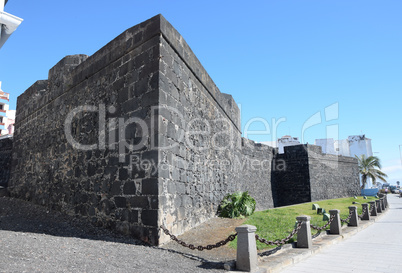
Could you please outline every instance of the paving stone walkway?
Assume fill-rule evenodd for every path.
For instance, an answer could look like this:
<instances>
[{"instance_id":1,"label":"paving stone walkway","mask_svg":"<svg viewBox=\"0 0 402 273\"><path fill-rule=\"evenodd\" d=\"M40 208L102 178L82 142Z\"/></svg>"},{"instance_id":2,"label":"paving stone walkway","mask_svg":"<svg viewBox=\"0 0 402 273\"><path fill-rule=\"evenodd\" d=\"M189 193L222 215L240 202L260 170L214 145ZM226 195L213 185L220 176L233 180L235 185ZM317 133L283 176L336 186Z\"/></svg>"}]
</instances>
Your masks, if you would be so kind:
<instances>
[{"instance_id":1,"label":"paving stone walkway","mask_svg":"<svg viewBox=\"0 0 402 273\"><path fill-rule=\"evenodd\" d=\"M373 224L365 229L360 231L350 238L323 250L321 252L287 268L281 272L287 273L320 272L362 272L366 273L391 272L402 272L402 264L401 260L402 254L402 199L398 195L388 194L389 211L386 214Z\"/></svg>"}]
</instances>

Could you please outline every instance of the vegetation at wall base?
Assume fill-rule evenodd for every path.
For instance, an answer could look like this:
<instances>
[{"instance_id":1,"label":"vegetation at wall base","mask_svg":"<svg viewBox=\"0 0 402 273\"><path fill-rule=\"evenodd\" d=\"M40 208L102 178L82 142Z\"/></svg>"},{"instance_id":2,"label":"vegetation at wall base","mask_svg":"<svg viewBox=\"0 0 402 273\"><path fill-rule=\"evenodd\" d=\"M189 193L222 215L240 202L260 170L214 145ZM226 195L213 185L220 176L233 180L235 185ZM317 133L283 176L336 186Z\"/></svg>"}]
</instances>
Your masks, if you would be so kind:
<instances>
[{"instance_id":1,"label":"vegetation at wall base","mask_svg":"<svg viewBox=\"0 0 402 273\"><path fill-rule=\"evenodd\" d=\"M219 212L220 217L231 218L239 218L252 215L256 207L256 203L255 199L250 196L247 191L245 192L234 192L236 193L226 195L220 204L218 214Z\"/></svg>"},{"instance_id":2,"label":"vegetation at wall base","mask_svg":"<svg viewBox=\"0 0 402 273\"><path fill-rule=\"evenodd\" d=\"M327 223L327 221L323 221L323 214L317 214L317 210L312 210L312 204L318 204L320 208L324 208L326 212L333 209L340 209L340 217L343 219L347 218L349 214L348 206L356 206L358 214L362 214L362 208L361 204L377 199L374 197L368 197L365 199L361 196L356 198L352 197L311 202L289 206L270 209L256 212L247 218L244 224L252 225L257 227L257 234L261 237L271 241L283 239L291 233L295 227L296 219L297 216L306 215L311 216L310 224L321 227ZM275 248L277 246L269 246L257 241L257 248L258 250ZM236 248L237 243L237 239L230 243L230 247ZM297 234L287 242L289 243L297 241ZM317 233L313 228L311 231L313 235ZM357 202L360 204L353 204L353 202Z\"/></svg>"}]
</instances>

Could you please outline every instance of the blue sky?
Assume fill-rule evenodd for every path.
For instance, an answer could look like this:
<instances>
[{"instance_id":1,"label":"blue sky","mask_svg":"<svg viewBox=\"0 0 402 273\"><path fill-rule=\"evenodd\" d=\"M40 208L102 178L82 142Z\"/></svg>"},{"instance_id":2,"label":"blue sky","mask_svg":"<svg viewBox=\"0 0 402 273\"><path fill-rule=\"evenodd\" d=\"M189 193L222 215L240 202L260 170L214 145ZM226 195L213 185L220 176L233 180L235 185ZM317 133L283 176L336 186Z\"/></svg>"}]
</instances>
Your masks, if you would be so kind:
<instances>
[{"instance_id":1,"label":"blue sky","mask_svg":"<svg viewBox=\"0 0 402 273\"><path fill-rule=\"evenodd\" d=\"M37 80L47 78L48 70L66 55L77 54L91 55L126 29L160 13L180 32L222 92L231 94L242 109L242 129L252 118L261 118L267 121L270 127L270 134L248 136L257 141L270 141L287 134L303 138L304 142L313 143L315 139L330 137L344 139L351 135L363 134L372 139L373 152L380 157L391 184L402 179L401 157L399 147L402 143L401 109L402 97L402 1L339 0L335 1L310 0L264 1L143 1L129 0L103 1L85 0L56 1L52 0L26 1L10 0L4 10L25 20L0 51L0 79L3 83L2 90L11 93L11 107L15 109L16 98ZM321 115L321 122L302 131L303 126L314 114ZM335 103L338 107L337 114L332 113L332 121L324 110ZM262 130L264 125L260 122L253 122L249 130ZM332 135L329 128L337 128L338 133ZM285 119L275 127L273 120Z\"/></svg>"}]
</instances>

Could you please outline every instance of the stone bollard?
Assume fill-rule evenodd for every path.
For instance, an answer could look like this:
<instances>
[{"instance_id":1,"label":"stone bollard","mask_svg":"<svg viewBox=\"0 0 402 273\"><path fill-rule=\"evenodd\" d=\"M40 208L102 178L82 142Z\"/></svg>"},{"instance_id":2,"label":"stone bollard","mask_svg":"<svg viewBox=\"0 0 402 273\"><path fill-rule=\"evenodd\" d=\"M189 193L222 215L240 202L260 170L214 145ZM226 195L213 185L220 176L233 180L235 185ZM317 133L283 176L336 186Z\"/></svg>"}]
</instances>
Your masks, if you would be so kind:
<instances>
[{"instance_id":1,"label":"stone bollard","mask_svg":"<svg viewBox=\"0 0 402 273\"><path fill-rule=\"evenodd\" d=\"M349 214L352 214L348 224L348 226L357 227L358 225L358 220L357 207L355 206L350 206L348 207L349 209Z\"/></svg>"},{"instance_id":2,"label":"stone bollard","mask_svg":"<svg viewBox=\"0 0 402 273\"><path fill-rule=\"evenodd\" d=\"M334 214L334 218L332 221L330 225L330 234L335 234L340 235L342 234L341 223L340 217L339 214L340 211L336 209L334 210L329 210L331 218Z\"/></svg>"},{"instance_id":3,"label":"stone bollard","mask_svg":"<svg viewBox=\"0 0 402 273\"><path fill-rule=\"evenodd\" d=\"M384 197L380 199L381 207L384 212L385 210L385 197Z\"/></svg>"},{"instance_id":4,"label":"stone bollard","mask_svg":"<svg viewBox=\"0 0 402 273\"><path fill-rule=\"evenodd\" d=\"M236 232L238 233L237 238L237 250L236 269L242 271L246 271L251 272L257 269L257 253L255 233L257 229L255 226L247 225L243 225L235 228Z\"/></svg>"},{"instance_id":5,"label":"stone bollard","mask_svg":"<svg viewBox=\"0 0 402 273\"><path fill-rule=\"evenodd\" d=\"M370 216L369 205L367 203L363 203L362 206L363 213L362 218L362 220L370 220Z\"/></svg>"},{"instance_id":6,"label":"stone bollard","mask_svg":"<svg viewBox=\"0 0 402 273\"><path fill-rule=\"evenodd\" d=\"M384 199L385 201L385 208L389 207L388 206L387 194Z\"/></svg>"},{"instance_id":7,"label":"stone bollard","mask_svg":"<svg viewBox=\"0 0 402 273\"><path fill-rule=\"evenodd\" d=\"M312 239L310 223L311 217L309 216L304 215L302 216L296 217L296 218L298 222L303 222L301 223L301 227L299 230L297 234L297 240L296 247L299 248L308 248L308 249L312 248Z\"/></svg>"},{"instance_id":8,"label":"stone bollard","mask_svg":"<svg viewBox=\"0 0 402 273\"><path fill-rule=\"evenodd\" d=\"M370 216L375 216L379 215L377 213L376 201L369 201L370 207Z\"/></svg>"},{"instance_id":9,"label":"stone bollard","mask_svg":"<svg viewBox=\"0 0 402 273\"><path fill-rule=\"evenodd\" d=\"M378 198L376 201L375 199L377 209L377 213L382 213L382 211L380 201Z\"/></svg>"}]
</instances>

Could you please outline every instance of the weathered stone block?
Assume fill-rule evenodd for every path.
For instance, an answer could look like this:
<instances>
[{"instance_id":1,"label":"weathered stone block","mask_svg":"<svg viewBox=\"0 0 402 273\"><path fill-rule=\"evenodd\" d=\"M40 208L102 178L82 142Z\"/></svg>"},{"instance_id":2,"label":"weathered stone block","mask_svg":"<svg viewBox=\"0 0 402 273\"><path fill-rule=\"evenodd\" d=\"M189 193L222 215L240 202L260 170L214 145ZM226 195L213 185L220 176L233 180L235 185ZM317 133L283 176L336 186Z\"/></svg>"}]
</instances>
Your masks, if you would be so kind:
<instances>
[{"instance_id":1,"label":"weathered stone block","mask_svg":"<svg viewBox=\"0 0 402 273\"><path fill-rule=\"evenodd\" d=\"M117 208L126 208L127 204L127 201L125 197L114 197L115 204Z\"/></svg>"},{"instance_id":2,"label":"weathered stone block","mask_svg":"<svg viewBox=\"0 0 402 273\"><path fill-rule=\"evenodd\" d=\"M149 226L156 226L158 222L158 211L156 210L143 210L141 214L141 219L143 224Z\"/></svg>"},{"instance_id":3,"label":"weathered stone block","mask_svg":"<svg viewBox=\"0 0 402 273\"><path fill-rule=\"evenodd\" d=\"M123 194L126 195L132 195L136 194L136 189L135 182L131 181L129 181L125 183L123 189Z\"/></svg>"},{"instance_id":4,"label":"weathered stone block","mask_svg":"<svg viewBox=\"0 0 402 273\"><path fill-rule=\"evenodd\" d=\"M157 178L152 178L148 179L143 179L141 184L142 190L142 194L145 195L158 195L159 191L159 183Z\"/></svg>"}]
</instances>

